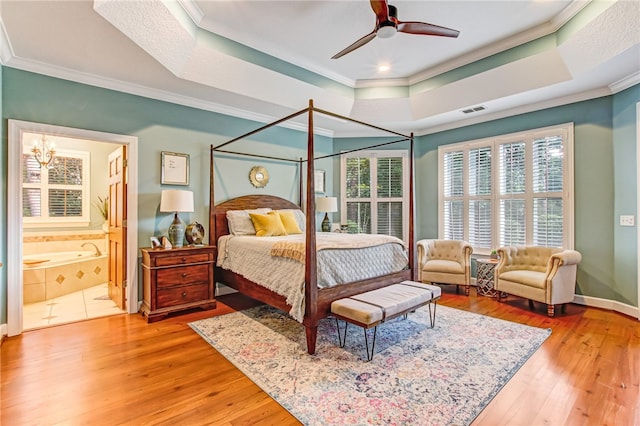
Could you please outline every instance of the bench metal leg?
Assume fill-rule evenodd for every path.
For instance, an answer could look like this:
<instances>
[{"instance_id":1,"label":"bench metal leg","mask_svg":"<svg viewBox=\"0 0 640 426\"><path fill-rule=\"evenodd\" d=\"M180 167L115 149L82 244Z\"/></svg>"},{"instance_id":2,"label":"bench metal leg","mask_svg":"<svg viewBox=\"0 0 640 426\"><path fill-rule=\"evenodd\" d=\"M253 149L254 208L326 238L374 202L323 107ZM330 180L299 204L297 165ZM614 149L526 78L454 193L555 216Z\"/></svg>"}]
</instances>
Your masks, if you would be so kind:
<instances>
[{"instance_id":1,"label":"bench metal leg","mask_svg":"<svg viewBox=\"0 0 640 426\"><path fill-rule=\"evenodd\" d=\"M373 335L373 339L370 351L369 349L368 336L367 330L368 329L364 328L365 342L367 354L367 361L371 361L373 357L375 345L376 336L377 332L377 326L374 327Z\"/></svg>"},{"instance_id":2,"label":"bench metal leg","mask_svg":"<svg viewBox=\"0 0 640 426\"><path fill-rule=\"evenodd\" d=\"M337 317L336 319L335 317L339 343L339 347L344 348L344 347L346 343L346 339L348 323L347 321L344 321L345 323L344 331L344 335L341 334L340 327L340 322Z\"/></svg>"},{"instance_id":3,"label":"bench metal leg","mask_svg":"<svg viewBox=\"0 0 640 426\"><path fill-rule=\"evenodd\" d=\"M435 301L428 304L429 309L429 313L430 323L431 328L433 328L435 324L436 310L437 305L437 301ZM431 304L432 306L433 304L433 312L432 309Z\"/></svg>"}]
</instances>

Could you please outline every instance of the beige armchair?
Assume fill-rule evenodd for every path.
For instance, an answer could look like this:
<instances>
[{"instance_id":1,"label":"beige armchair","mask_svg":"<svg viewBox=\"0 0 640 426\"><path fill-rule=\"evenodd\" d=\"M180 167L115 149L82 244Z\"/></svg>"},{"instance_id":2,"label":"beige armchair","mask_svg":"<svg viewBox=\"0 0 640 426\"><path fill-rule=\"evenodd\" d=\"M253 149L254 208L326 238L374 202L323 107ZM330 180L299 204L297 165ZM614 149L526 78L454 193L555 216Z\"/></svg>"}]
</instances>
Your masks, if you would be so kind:
<instances>
[{"instance_id":1,"label":"beige armchair","mask_svg":"<svg viewBox=\"0 0 640 426\"><path fill-rule=\"evenodd\" d=\"M500 260L495 271L495 287L500 302L502 292L529 299L529 307L533 309L533 301L546 303L548 316L553 317L555 313L555 304L562 304L561 311L565 312L566 304L573 301L575 292L577 265L581 260L581 254L574 250L555 248L528 246L510 246L501 248L497 250Z\"/></svg>"},{"instance_id":2,"label":"beige armchair","mask_svg":"<svg viewBox=\"0 0 640 426\"><path fill-rule=\"evenodd\" d=\"M425 239L417 241L418 263L418 280L425 283L450 284L456 285L456 291L459 292L459 285L465 285L465 294L469 296L470 288L470 258L473 250L470 244L465 241L457 240L448 240Z\"/></svg>"}]
</instances>

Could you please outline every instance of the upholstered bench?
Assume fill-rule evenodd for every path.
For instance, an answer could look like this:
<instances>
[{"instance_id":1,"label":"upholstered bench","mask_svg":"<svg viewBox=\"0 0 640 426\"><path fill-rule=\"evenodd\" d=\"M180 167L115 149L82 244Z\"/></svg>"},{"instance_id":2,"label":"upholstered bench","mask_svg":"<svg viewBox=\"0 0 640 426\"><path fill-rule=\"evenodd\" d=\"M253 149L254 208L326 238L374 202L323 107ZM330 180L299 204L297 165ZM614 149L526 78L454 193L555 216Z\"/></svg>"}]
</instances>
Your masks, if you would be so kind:
<instances>
[{"instance_id":1,"label":"upholstered bench","mask_svg":"<svg viewBox=\"0 0 640 426\"><path fill-rule=\"evenodd\" d=\"M441 289L437 286L410 281L403 282L349 297L334 301L331 305L331 312L336 319L340 347L344 347L346 343L347 325L351 323L359 326L364 329L367 358L369 362L373 357L377 327L382 322L402 315L406 316L409 313L424 305L429 304L429 315L431 328L435 325L436 304L441 295ZM372 345L369 349L367 329L374 328ZM344 334L341 333L338 319L345 320ZM435 304L432 311L430 303Z\"/></svg>"}]
</instances>

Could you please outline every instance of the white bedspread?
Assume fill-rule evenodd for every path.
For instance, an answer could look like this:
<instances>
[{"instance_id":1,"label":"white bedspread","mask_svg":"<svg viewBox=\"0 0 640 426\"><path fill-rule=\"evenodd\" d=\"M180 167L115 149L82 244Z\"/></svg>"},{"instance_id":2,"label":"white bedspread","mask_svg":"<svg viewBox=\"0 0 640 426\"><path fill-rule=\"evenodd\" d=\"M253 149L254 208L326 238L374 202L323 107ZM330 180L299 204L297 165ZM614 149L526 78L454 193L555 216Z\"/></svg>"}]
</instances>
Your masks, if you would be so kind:
<instances>
[{"instance_id":1,"label":"white bedspread","mask_svg":"<svg viewBox=\"0 0 640 426\"><path fill-rule=\"evenodd\" d=\"M221 237L218 242L218 266L230 270L279 294L286 297L287 303L293 306L289 314L298 321L302 321L304 314L304 263L287 257L271 256L272 245L278 242L305 242L305 234L299 234L278 237L230 236ZM317 233L318 287L323 288L383 275L404 269L408 263L405 245L403 241L394 237L377 235L356 234ZM331 240L337 240L337 245L331 245Z\"/></svg>"}]
</instances>

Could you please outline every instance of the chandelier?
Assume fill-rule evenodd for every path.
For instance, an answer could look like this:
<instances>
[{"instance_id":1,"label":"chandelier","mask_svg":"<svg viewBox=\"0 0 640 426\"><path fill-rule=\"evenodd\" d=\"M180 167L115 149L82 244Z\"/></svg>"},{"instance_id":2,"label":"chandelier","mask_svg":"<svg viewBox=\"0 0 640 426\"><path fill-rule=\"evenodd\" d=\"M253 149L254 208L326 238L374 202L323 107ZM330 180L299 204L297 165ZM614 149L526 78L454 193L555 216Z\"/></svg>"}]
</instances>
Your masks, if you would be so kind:
<instances>
[{"instance_id":1,"label":"chandelier","mask_svg":"<svg viewBox=\"0 0 640 426\"><path fill-rule=\"evenodd\" d=\"M35 141L32 150L31 150L35 159L36 159L43 168L47 168L53 160L56 152L54 148L53 144L49 145L46 140L45 136L43 135L39 146L37 141Z\"/></svg>"}]
</instances>

